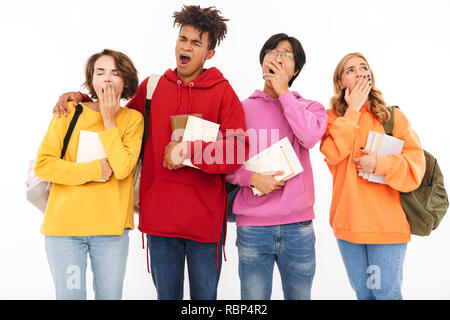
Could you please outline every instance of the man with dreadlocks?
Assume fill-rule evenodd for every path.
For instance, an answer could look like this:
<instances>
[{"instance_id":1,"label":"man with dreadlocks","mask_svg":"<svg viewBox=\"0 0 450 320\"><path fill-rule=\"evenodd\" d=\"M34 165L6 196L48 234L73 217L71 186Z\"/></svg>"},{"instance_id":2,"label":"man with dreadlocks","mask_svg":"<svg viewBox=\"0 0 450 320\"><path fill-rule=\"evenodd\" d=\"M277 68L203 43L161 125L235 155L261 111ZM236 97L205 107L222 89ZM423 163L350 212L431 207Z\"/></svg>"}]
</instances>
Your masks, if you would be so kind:
<instances>
[{"instance_id":1,"label":"man with dreadlocks","mask_svg":"<svg viewBox=\"0 0 450 320\"><path fill-rule=\"evenodd\" d=\"M157 290L158 299L183 299L184 265L187 259L191 299L216 299L222 259L221 251L226 235L226 207L227 201L224 175L236 171L248 154L248 138L242 134L246 129L242 105L229 83L217 68L204 69L204 63L215 55L215 46L223 40L227 32L226 21L214 7L184 6L181 11L174 13L174 25L181 27L175 46L176 70L168 69L158 82L151 101L148 136L144 149L144 156L141 177L139 229L147 235L152 277ZM170 116L193 113L202 114L203 119L220 124L219 139L215 142L194 141L189 143L171 141ZM149 76L139 86L135 95L125 106L144 113ZM76 103L89 97L76 92L62 94L54 112L65 112L68 99ZM185 158L191 160L198 169L182 165Z\"/></svg>"}]
</instances>

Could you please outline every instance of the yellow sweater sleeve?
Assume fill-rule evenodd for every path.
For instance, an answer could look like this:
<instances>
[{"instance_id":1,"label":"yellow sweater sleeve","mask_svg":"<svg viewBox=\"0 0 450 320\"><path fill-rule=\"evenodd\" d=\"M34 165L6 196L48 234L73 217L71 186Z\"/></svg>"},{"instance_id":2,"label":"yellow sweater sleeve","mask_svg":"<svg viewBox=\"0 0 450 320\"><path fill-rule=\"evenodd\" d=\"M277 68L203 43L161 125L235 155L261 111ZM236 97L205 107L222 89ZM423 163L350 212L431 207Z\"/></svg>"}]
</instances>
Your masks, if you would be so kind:
<instances>
[{"instance_id":1,"label":"yellow sweater sleeve","mask_svg":"<svg viewBox=\"0 0 450 320\"><path fill-rule=\"evenodd\" d=\"M99 132L100 138L110 165L117 180L121 180L126 178L133 172L139 157L140 152L144 127L143 117L139 112L132 110L127 110L132 115L129 120L126 129L125 127L121 138L121 133L117 127Z\"/></svg>"},{"instance_id":2,"label":"yellow sweater sleeve","mask_svg":"<svg viewBox=\"0 0 450 320\"><path fill-rule=\"evenodd\" d=\"M374 175L384 175L386 183L394 189L403 192L409 192L416 189L420 184L425 172L425 157L418 136L412 128L408 120L400 110L396 108L394 117L395 123L392 135L397 138L404 141L404 146L401 154L392 154L384 156L378 154L376 169Z\"/></svg>"},{"instance_id":3,"label":"yellow sweater sleeve","mask_svg":"<svg viewBox=\"0 0 450 320\"><path fill-rule=\"evenodd\" d=\"M320 150L326 157L325 161L330 165L336 165L348 157L352 152L357 130L359 129L358 122L360 116L360 112L347 109L346 113L341 118L332 110L327 110L328 118L328 122L326 131L321 141Z\"/></svg>"},{"instance_id":4,"label":"yellow sweater sleeve","mask_svg":"<svg viewBox=\"0 0 450 320\"><path fill-rule=\"evenodd\" d=\"M42 142L39 148L35 164L35 172L36 176L44 180L59 184L74 186L75 185L81 185L88 182L101 179L102 175L102 168L99 160L83 163L70 162L60 158L64 137L67 131L71 119L64 117L58 118L55 114L49 126Z\"/></svg>"}]
</instances>

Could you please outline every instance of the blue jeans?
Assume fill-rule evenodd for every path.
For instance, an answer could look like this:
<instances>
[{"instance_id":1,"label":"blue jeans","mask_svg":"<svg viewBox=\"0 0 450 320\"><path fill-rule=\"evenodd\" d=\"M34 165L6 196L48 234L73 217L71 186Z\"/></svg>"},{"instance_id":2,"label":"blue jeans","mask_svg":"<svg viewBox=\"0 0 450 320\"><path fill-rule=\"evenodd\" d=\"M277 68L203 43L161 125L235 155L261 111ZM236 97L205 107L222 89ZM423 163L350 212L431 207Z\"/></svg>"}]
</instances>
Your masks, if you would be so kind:
<instances>
[{"instance_id":1,"label":"blue jeans","mask_svg":"<svg viewBox=\"0 0 450 320\"><path fill-rule=\"evenodd\" d=\"M267 300L271 298L274 261L278 266L281 277L284 296L285 300L306 300L311 299L311 289L314 276L316 263L315 254L315 236L312 221L281 225L265 226L238 227L236 244L238 248L239 262L239 274L241 285L241 300Z\"/></svg>"},{"instance_id":2,"label":"blue jeans","mask_svg":"<svg viewBox=\"0 0 450 320\"><path fill-rule=\"evenodd\" d=\"M351 286L355 290L358 300L402 300L401 290L403 275L403 266L407 245L407 243L397 244L357 244L338 239L338 245L344 262Z\"/></svg>"},{"instance_id":3,"label":"blue jeans","mask_svg":"<svg viewBox=\"0 0 450 320\"><path fill-rule=\"evenodd\" d=\"M47 255L56 291L56 299L61 300L77 300L86 299L86 278L87 254L89 253L93 275L93 287L95 294L95 299L108 300L116 300L121 299L122 295L123 282L125 274L127 261L129 240L127 228L122 235L88 236L45 236L45 244Z\"/></svg>"},{"instance_id":4,"label":"blue jeans","mask_svg":"<svg viewBox=\"0 0 450 320\"><path fill-rule=\"evenodd\" d=\"M215 243L204 243L187 239L173 237L163 237L151 235L147 235L152 278L156 288L158 300L183 300L185 260L187 260L190 294L192 300L217 300L217 288L221 271L223 234L219 246Z\"/></svg>"}]
</instances>

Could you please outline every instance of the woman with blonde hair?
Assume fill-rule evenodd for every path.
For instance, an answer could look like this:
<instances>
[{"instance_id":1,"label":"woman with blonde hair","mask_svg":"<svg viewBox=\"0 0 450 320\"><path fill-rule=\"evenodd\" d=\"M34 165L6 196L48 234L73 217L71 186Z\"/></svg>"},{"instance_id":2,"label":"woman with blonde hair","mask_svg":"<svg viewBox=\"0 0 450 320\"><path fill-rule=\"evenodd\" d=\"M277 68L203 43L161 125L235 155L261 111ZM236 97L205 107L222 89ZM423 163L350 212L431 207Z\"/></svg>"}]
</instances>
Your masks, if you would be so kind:
<instances>
[{"instance_id":1,"label":"woman with blonde hair","mask_svg":"<svg viewBox=\"0 0 450 320\"><path fill-rule=\"evenodd\" d=\"M401 289L403 264L407 245L411 237L410 227L400 202L399 193L412 191L420 185L425 169L425 159L419 140L402 111L395 108L394 119L393 136L405 142L401 154L380 155L365 149L369 131L374 131L384 134L383 124L390 119L390 113L382 97L381 91L375 88L374 75L365 57L359 53L351 53L344 56L338 64L333 77L335 95L331 99L331 109L327 110L329 123L322 139L320 149L333 176L333 192L330 211L330 224L333 228L351 285L355 291L358 299L402 299ZM371 182L359 176L362 171L384 176L386 184Z\"/></svg>"}]
</instances>

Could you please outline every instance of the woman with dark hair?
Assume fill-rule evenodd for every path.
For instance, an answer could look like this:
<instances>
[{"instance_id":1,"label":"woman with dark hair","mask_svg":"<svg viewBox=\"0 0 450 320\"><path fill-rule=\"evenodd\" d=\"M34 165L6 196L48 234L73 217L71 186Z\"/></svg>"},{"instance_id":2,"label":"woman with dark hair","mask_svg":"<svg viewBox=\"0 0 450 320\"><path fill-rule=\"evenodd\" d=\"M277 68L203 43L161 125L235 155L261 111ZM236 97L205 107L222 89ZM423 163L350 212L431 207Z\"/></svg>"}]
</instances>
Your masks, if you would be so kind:
<instances>
[{"instance_id":1,"label":"woman with dark hair","mask_svg":"<svg viewBox=\"0 0 450 320\"><path fill-rule=\"evenodd\" d=\"M119 52L105 49L89 58L86 67L86 80L84 84L95 101L76 106L70 101L68 105L71 110L69 117L54 116L38 151L35 168L35 175L52 183L41 231L45 236L46 251L55 286L57 299L86 299L86 277L87 255L89 253L94 279L95 299L121 299L128 252L128 230L134 228L133 213L133 179L132 174L139 156L143 132L143 117L138 111L120 107L120 99L130 99L136 90L138 83L137 71L129 57ZM98 134L107 158L86 162L77 162L79 139L82 130ZM60 158L65 135L75 114L75 107L79 116L74 128L64 157Z\"/></svg>"},{"instance_id":2,"label":"woman with dark hair","mask_svg":"<svg viewBox=\"0 0 450 320\"><path fill-rule=\"evenodd\" d=\"M314 187L312 170L309 158L309 151L321 138L326 128L327 115L323 106L318 102L305 99L298 93L289 89L305 63L305 54L299 40L284 34L276 34L268 39L260 53L260 61L265 82L263 91L257 90L247 99L242 102L244 108L247 130L250 138L254 132L260 139L250 139L250 156L262 151L267 147L286 137L292 145L304 171L287 181L278 181L275 177L282 172L258 173L247 170L244 165L235 172L227 176L227 181L241 187L234 200L233 211L236 215L237 233L237 243L239 259L239 273L242 299L270 299L272 287L273 267L276 261L280 272L285 299L310 299L312 282L315 272L315 237L312 222L314 215ZM264 195L258 196L253 193L252 187L256 187Z\"/></svg>"},{"instance_id":3,"label":"woman with dark hair","mask_svg":"<svg viewBox=\"0 0 450 320\"><path fill-rule=\"evenodd\" d=\"M333 228L351 285L355 291L358 299L402 299L401 288L403 275L402 271L407 245L411 237L410 227L400 201L399 192L409 192L419 187L425 171L425 157L418 138L404 114L398 109L394 109L394 126L391 134L404 142L401 154L382 155L364 149L370 132L386 133L382 125L390 119L390 114L380 90L376 88L373 72L364 56L359 53L351 53L344 56L337 65L333 76L334 95L331 99L331 109L327 110L329 118L327 129L322 139L320 149L333 176L333 192L330 211L330 224ZM386 184L370 182L360 177L358 173L370 173L383 176Z\"/></svg>"}]
</instances>

